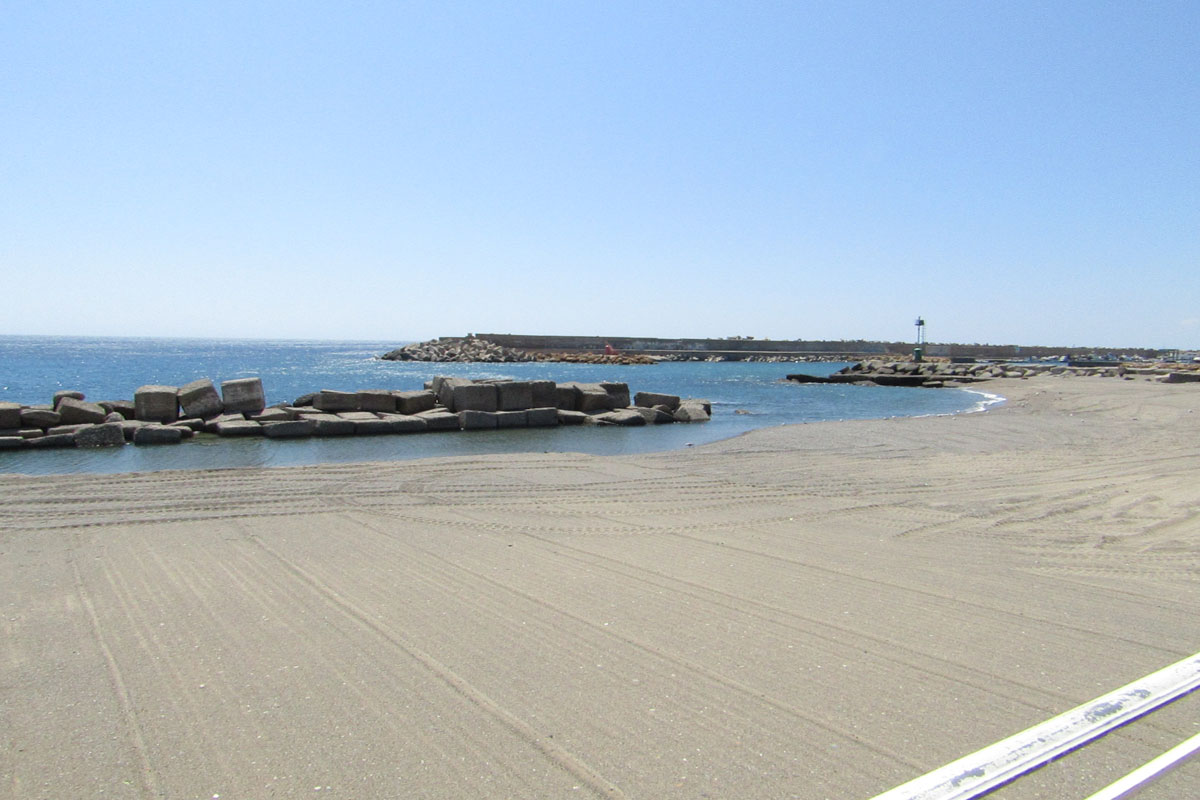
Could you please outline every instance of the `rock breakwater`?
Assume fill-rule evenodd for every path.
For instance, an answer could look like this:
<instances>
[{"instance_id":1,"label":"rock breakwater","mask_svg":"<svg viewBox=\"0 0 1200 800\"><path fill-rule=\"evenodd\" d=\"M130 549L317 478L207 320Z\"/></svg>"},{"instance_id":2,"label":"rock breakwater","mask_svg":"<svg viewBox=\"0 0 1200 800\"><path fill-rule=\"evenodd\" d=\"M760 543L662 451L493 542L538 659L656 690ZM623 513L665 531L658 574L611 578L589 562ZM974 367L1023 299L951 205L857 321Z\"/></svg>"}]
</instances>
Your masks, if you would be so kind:
<instances>
[{"instance_id":1,"label":"rock breakwater","mask_svg":"<svg viewBox=\"0 0 1200 800\"><path fill-rule=\"evenodd\" d=\"M408 344L380 356L382 360L463 363L502 363L547 362L634 365L653 364L661 360L647 356L613 353L577 352L533 352L517 348L503 346L483 338L470 336L466 337L444 337L424 342Z\"/></svg>"},{"instance_id":2,"label":"rock breakwater","mask_svg":"<svg viewBox=\"0 0 1200 800\"><path fill-rule=\"evenodd\" d=\"M710 402L642 391L631 396L628 384L539 381L477 380L437 376L418 391L375 389L348 391L325 389L304 395L291 402L268 406L260 378L243 378L221 382L220 389L208 378L181 386L145 385L136 390L132 400L89 402L81 391L57 392L49 405L0 404L0 449L175 444L196 436L294 438L313 436L346 436L577 425L623 426L706 421L712 416Z\"/></svg>"}]
</instances>

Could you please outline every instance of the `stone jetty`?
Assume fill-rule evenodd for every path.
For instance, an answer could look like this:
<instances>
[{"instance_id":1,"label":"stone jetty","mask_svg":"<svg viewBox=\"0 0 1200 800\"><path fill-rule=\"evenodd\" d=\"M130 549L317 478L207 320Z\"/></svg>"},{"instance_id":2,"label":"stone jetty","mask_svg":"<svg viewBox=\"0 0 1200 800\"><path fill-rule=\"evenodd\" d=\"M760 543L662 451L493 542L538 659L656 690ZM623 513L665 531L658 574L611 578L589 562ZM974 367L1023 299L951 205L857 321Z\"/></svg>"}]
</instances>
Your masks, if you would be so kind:
<instances>
[{"instance_id":1,"label":"stone jetty","mask_svg":"<svg viewBox=\"0 0 1200 800\"><path fill-rule=\"evenodd\" d=\"M485 338L469 335L465 337L441 337L428 341L409 344L379 356L382 360L465 363L503 363L540 362L584 363L631 365L655 364L664 359L644 355L596 352L559 352L533 351L501 345Z\"/></svg>"},{"instance_id":2,"label":"stone jetty","mask_svg":"<svg viewBox=\"0 0 1200 800\"><path fill-rule=\"evenodd\" d=\"M1000 378L1024 379L1041 375L1092 376L1154 380L1171 383L1200 382L1200 372L1162 366L1136 367L1120 363L1099 365L1089 365L1085 363L1041 362L976 362L960 363L948 361L868 360L855 363L829 376L815 376L797 373L786 376L788 380L803 383L855 383L885 386L903 386L935 388L951 385L957 386Z\"/></svg>"},{"instance_id":3,"label":"stone jetty","mask_svg":"<svg viewBox=\"0 0 1200 800\"><path fill-rule=\"evenodd\" d=\"M631 394L627 383L557 383L553 381L473 380L439 375L418 391L375 389L348 391L325 389L302 396L291 402L268 406L260 378L227 379L218 386L206 378L182 386L146 385L135 390L133 400L89 402L81 391L56 392L51 403L43 405L0 404L0 449L174 444L196 436L294 438L313 436L344 436L582 425L642 426L649 424L708 421L712 412L709 402L650 392Z\"/></svg>"}]
</instances>

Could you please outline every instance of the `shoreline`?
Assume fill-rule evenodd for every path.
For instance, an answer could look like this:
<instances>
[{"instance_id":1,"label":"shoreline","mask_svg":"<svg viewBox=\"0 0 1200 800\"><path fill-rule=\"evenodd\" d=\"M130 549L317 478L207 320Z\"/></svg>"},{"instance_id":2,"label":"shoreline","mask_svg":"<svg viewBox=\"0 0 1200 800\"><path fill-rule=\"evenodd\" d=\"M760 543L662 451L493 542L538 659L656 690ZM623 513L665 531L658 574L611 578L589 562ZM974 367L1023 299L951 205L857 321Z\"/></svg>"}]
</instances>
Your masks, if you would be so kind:
<instances>
[{"instance_id":1,"label":"shoreline","mask_svg":"<svg viewBox=\"0 0 1200 800\"><path fill-rule=\"evenodd\" d=\"M1196 387L1105 378L1045 378L990 383L1007 401L985 413L808 423L760 429L686 450L623 456L531 453L389 462L98 475L8 476L0 505L0 603L5 629L0 678L12 745L0 759L0 779L14 797L80 796L102 785L110 796L281 796L321 791L321 797L593 794L606 797L782 796L867 798L1191 654L1200 640L1200 579L1199 397ZM1085 796L1192 734L1200 698L1185 698L1001 790L1002 797ZM1148 796L1186 796L1195 784L1183 769L1159 782Z\"/></svg>"}]
</instances>

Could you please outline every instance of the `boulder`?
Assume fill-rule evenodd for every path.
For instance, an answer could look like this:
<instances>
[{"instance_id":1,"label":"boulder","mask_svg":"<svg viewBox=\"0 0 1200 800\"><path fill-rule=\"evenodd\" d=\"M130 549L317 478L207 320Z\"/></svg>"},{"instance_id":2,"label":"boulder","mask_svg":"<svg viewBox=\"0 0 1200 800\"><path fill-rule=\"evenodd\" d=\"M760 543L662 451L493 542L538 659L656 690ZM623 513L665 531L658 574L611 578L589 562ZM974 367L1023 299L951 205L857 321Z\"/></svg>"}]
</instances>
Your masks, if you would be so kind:
<instances>
[{"instance_id":1,"label":"boulder","mask_svg":"<svg viewBox=\"0 0 1200 800\"><path fill-rule=\"evenodd\" d=\"M265 395L260 378L251 377L222 381L221 386L221 392L224 411L229 412L248 412L255 413L260 411L266 407Z\"/></svg>"},{"instance_id":2,"label":"boulder","mask_svg":"<svg viewBox=\"0 0 1200 800\"><path fill-rule=\"evenodd\" d=\"M18 429L22 426L21 415L21 407L19 403L5 402L0 402L0 429Z\"/></svg>"},{"instance_id":3,"label":"boulder","mask_svg":"<svg viewBox=\"0 0 1200 800\"><path fill-rule=\"evenodd\" d=\"M311 407L318 393L307 393L295 399L293 403L294 406L305 407Z\"/></svg>"},{"instance_id":4,"label":"boulder","mask_svg":"<svg viewBox=\"0 0 1200 800\"><path fill-rule=\"evenodd\" d=\"M497 407L499 411L524 411L533 406L533 396L531 383L527 381L507 381L496 384L497 396Z\"/></svg>"},{"instance_id":5,"label":"boulder","mask_svg":"<svg viewBox=\"0 0 1200 800\"><path fill-rule=\"evenodd\" d=\"M313 398L312 406L322 411L333 413L359 410L357 393L332 390L322 390Z\"/></svg>"},{"instance_id":6,"label":"boulder","mask_svg":"<svg viewBox=\"0 0 1200 800\"><path fill-rule=\"evenodd\" d=\"M220 414L225 410L221 397L212 381L208 379L200 379L184 385L178 391L179 404L185 416L190 417L209 418Z\"/></svg>"},{"instance_id":7,"label":"boulder","mask_svg":"<svg viewBox=\"0 0 1200 800\"><path fill-rule=\"evenodd\" d=\"M458 385L453 387L450 409L455 412L468 411L494 412L498 410L498 392L496 384L480 383L470 383L465 385Z\"/></svg>"},{"instance_id":8,"label":"boulder","mask_svg":"<svg viewBox=\"0 0 1200 800\"><path fill-rule=\"evenodd\" d=\"M75 432L75 442L77 447L95 447L124 446L125 440L121 422L110 422L100 424L88 425Z\"/></svg>"},{"instance_id":9,"label":"boulder","mask_svg":"<svg viewBox=\"0 0 1200 800\"><path fill-rule=\"evenodd\" d=\"M680 397L671 395L649 392L638 392L634 398L634 405L639 407L652 408L655 406L665 406L672 412L680 406Z\"/></svg>"},{"instance_id":10,"label":"boulder","mask_svg":"<svg viewBox=\"0 0 1200 800\"><path fill-rule=\"evenodd\" d=\"M262 424L262 433L269 438L301 438L313 435L316 428L316 423L310 420L299 419L301 420L269 421Z\"/></svg>"},{"instance_id":11,"label":"boulder","mask_svg":"<svg viewBox=\"0 0 1200 800\"><path fill-rule=\"evenodd\" d=\"M388 413L394 413L397 409L396 399L390 391L384 390L363 390L356 393L357 401L357 407L361 410Z\"/></svg>"},{"instance_id":12,"label":"boulder","mask_svg":"<svg viewBox=\"0 0 1200 800\"><path fill-rule=\"evenodd\" d=\"M144 421L168 422L175 421L178 417L178 388L173 386L157 385L148 385L137 388L134 395L135 418Z\"/></svg>"},{"instance_id":13,"label":"boulder","mask_svg":"<svg viewBox=\"0 0 1200 800\"><path fill-rule=\"evenodd\" d=\"M427 422L423 419L414 415L390 414L382 414L382 418L392 426L392 432L397 433L418 433L427 431Z\"/></svg>"},{"instance_id":14,"label":"boulder","mask_svg":"<svg viewBox=\"0 0 1200 800\"><path fill-rule=\"evenodd\" d=\"M120 423L125 421L125 417L117 412L113 411L106 414L104 422L116 422Z\"/></svg>"},{"instance_id":15,"label":"boulder","mask_svg":"<svg viewBox=\"0 0 1200 800\"><path fill-rule=\"evenodd\" d=\"M94 424L103 423L108 414L100 404L90 403L71 396L65 396L58 399L56 409L60 416L61 424Z\"/></svg>"},{"instance_id":16,"label":"boulder","mask_svg":"<svg viewBox=\"0 0 1200 800\"><path fill-rule=\"evenodd\" d=\"M167 426L159 424L150 424L141 426L135 429L132 440L135 445L179 444L184 436L184 429L174 426Z\"/></svg>"},{"instance_id":17,"label":"boulder","mask_svg":"<svg viewBox=\"0 0 1200 800\"><path fill-rule=\"evenodd\" d=\"M458 412L460 427L463 430L495 429L497 426L497 412L480 410L469 409Z\"/></svg>"},{"instance_id":18,"label":"boulder","mask_svg":"<svg viewBox=\"0 0 1200 800\"><path fill-rule=\"evenodd\" d=\"M27 427L47 429L61 423L61 416L58 412L42 408L30 407L24 407L19 411L20 427Z\"/></svg>"},{"instance_id":19,"label":"boulder","mask_svg":"<svg viewBox=\"0 0 1200 800\"><path fill-rule=\"evenodd\" d=\"M424 390L417 391L398 391L392 393L395 400L395 408L398 413L406 415L413 415L433 409L437 403L437 397L432 391Z\"/></svg>"},{"instance_id":20,"label":"boulder","mask_svg":"<svg viewBox=\"0 0 1200 800\"><path fill-rule=\"evenodd\" d=\"M529 427L550 427L557 426L559 422L558 416L559 412L557 408L551 407L530 408L527 413L527 423Z\"/></svg>"},{"instance_id":21,"label":"boulder","mask_svg":"<svg viewBox=\"0 0 1200 800\"><path fill-rule=\"evenodd\" d=\"M528 414L526 410L496 411L496 428L523 428L528 427Z\"/></svg>"}]
</instances>

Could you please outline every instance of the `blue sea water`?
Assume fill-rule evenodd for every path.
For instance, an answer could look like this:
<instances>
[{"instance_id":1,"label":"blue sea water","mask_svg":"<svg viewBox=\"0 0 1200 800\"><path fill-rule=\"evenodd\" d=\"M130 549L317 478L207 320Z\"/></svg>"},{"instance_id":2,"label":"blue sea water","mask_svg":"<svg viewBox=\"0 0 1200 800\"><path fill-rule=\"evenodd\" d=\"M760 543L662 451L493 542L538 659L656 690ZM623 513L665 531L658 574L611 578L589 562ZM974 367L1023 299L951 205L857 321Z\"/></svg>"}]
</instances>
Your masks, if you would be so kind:
<instances>
[{"instance_id":1,"label":"blue sea water","mask_svg":"<svg viewBox=\"0 0 1200 800\"><path fill-rule=\"evenodd\" d=\"M714 404L711 423L634 428L584 427L294 440L200 438L175 446L148 446L85 450L0 451L0 473L48 474L81 472L112 473L155 470L279 466L340 462L392 460L508 452L582 452L605 455L673 450L730 437L758 428L789 423L958 413L981 409L996 399L974 391L795 383L784 380L788 373L830 374L845 364L797 364L680 362L641 366L585 365L557 363L457 364L382 361L377 357L404 342L45 337L0 336L0 402L49 403L57 390L82 390L90 400L131 399L136 388L147 384L181 385L201 377L219 381L254 376L262 379L268 403L289 402L302 394L323 389L354 390L376 388L413 391L438 374L472 378L548 379L558 381L624 381L632 391L651 391L708 399Z\"/></svg>"}]
</instances>

